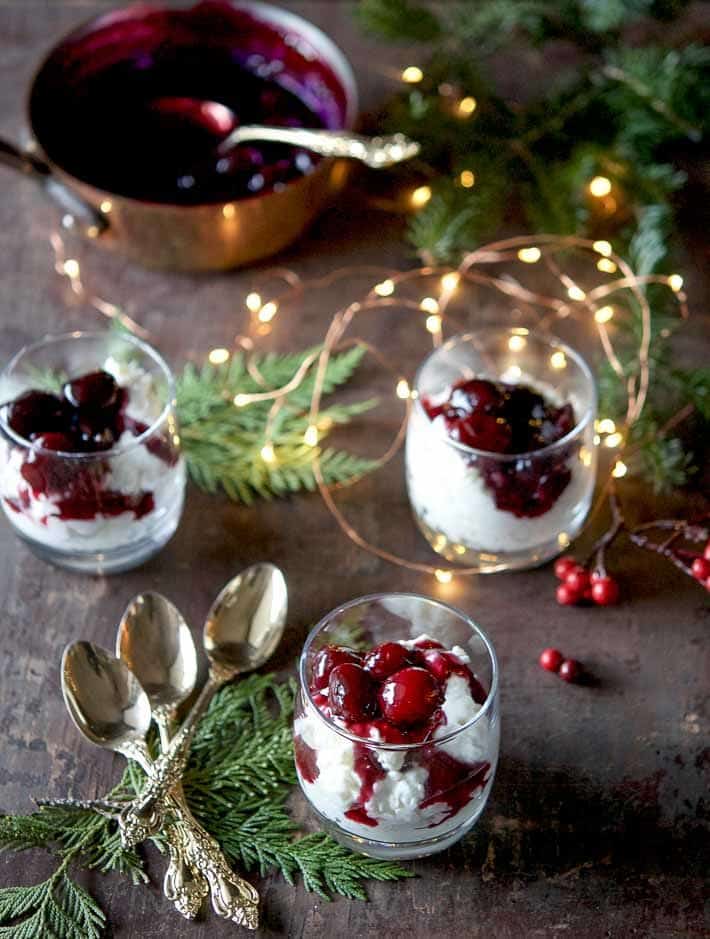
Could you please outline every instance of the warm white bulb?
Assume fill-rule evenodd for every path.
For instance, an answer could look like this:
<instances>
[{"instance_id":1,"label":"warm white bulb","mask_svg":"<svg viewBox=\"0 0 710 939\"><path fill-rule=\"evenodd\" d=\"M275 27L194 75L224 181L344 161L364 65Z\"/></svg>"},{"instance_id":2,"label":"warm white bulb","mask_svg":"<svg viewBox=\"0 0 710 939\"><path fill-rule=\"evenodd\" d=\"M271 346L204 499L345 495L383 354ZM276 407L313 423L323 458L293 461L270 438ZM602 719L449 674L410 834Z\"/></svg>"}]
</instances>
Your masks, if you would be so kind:
<instances>
[{"instance_id":1,"label":"warm white bulb","mask_svg":"<svg viewBox=\"0 0 710 939\"><path fill-rule=\"evenodd\" d=\"M396 394L399 399L405 400L409 398L410 394L410 390L409 383L404 379L400 379L396 386Z\"/></svg>"},{"instance_id":2,"label":"warm white bulb","mask_svg":"<svg viewBox=\"0 0 710 939\"><path fill-rule=\"evenodd\" d=\"M593 250L598 253L606 257L612 253L612 246L609 241L603 240L598 240L593 243Z\"/></svg>"},{"instance_id":3,"label":"warm white bulb","mask_svg":"<svg viewBox=\"0 0 710 939\"><path fill-rule=\"evenodd\" d=\"M617 265L611 259L607 258L600 258L597 263L597 269L602 272L612 274L617 271Z\"/></svg>"},{"instance_id":4,"label":"warm white bulb","mask_svg":"<svg viewBox=\"0 0 710 939\"><path fill-rule=\"evenodd\" d=\"M408 66L402 71L401 76L402 81L409 84L416 84L422 81L424 76L423 71L417 66Z\"/></svg>"},{"instance_id":5,"label":"warm white bulb","mask_svg":"<svg viewBox=\"0 0 710 939\"><path fill-rule=\"evenodd\" d=\"M374 291L378 296L385 297L392 295L395 289L395 283L389 278L375 285Z\"/></svg>"},{"instance_id":6,"label":"warm white bulb","mask_svg":"<svg viewBox=\"0 0 710 939\"><path fill-rule=\"evenodd\" d=\"M627 474L628 468L624 462L619 460L615 464L612 471L612 476L615 478L621 478Z\"/></svg>"},{"instance_id":7,"label":"warm white bulb","mask_svg":"<svg viewBox=\"0 0 710 939\"><path fill-rule=\"evenodd\" d=\"M612 182L606 177L600 176L596 176L589 182L589 191L594 197L601 198L610 194L612 187Z\"/></svg>"},{"instance_id":8,"label":"warm white bulb","mask_svg":"<svg viewBox=\"0 0 710 939\"><path fill-rule=\"evenodd\" d=\"M262 300L261 295L255 292L250 292L246 298L246 306L250 312L255 313L259 311L262 305Z\"/></svg>"},{"instance_id":9,"label":"warm white bulb","mask_svg":"<svg viewBox=\"0 0 710 939\"><path fill-rule=\"evenodd\" d=\"M585 300L586 296L585 292L581 288L574 284L572 284L567 291L568 296L572 300L581 302L581 301Z\"/></svg>"},{"instance_id":10,"label":"warm white bulb","mask_svg":"<svg viewBox=\"0 0 710 939\"><path fill-rule=\"evenodd\" d=\"M410 199L412 206L417 209L426 205L430 200L432 196L432 191L430 186L426 185L419 186L412 193Z\"/></svg>"},{"instance_id":11,"label":"warm white bulb","mask_svg":"<svg viewBox=\"0 0 710 939\"><path fill-rule=\"evenodd\" d=\"M535 247L530 247L526 248L521 248L518 252L518 258L525 263L535 263L540 260L541 252L539 248Z\"/></svg>"},{"instance_id":12,"label":"warm white bulb","mask_svg":"<svg viewBox=\"0 0 710 939\"><path fill-rule=\"evenodd\" d=\"M473 171L469 170L464 170L459 174L459 179L460 185L464 188L472 188L475 184L475 175Z\"/></svg>"},{"instance_id":13,"label":"warm white bulb","mask_svg":"<svg viewBox=\"0 0 710 939\"><path fill-rule=\"evenodd\" d=\"M684 282L682 277L678 274L671 274L668 279L668 284L671 289L675 292L679 292L682 288Z\"/></svg>"},{"instance_id":14,"label":"warm white bulb","mask_svg":"<svg viewBox=\"0 0 710 939\"><path fill-rule=\"evenodd\" d=\"M209 362L214 365L218 365L223 364L228 361L230 354L228 349L224 348L216 348L211 350L208 356Z\"/></svg>"},{"instance_id":15,"label":"warm white bulb","mask_svg":"<svg viewBox=\"0 0 710 939\"><path fill-rule=\"evenodd\" d=\"M427 317L426 322L426 328L430 333L435 334L440 333L442 324L441 316L437 314L434 314Z\"/></svg>"},{"instance_id":16,"label":"warm white bulb","mask_svg":"<svg viewBox=\"0 0 710 939\"><path fill-rule=\"evenodd\" d=\"M454 576L450 570L439 569L435 569L435 577L438 582L442 584L450 584Z\"/></svg>"},{"instance_id":17,"label":"warm white bulb","mask_svg":"<svg viewBox=\"0 0 710 939\"><path fill-rule=\"evenodd\" d=\"M604 324L610 321L614 315L614 308L608 305L597 309L594 315L595 321L600 324Z\"/></svg>"},{"instance_id":18,"label":"warm white bulb","mask_svg":"<svg viewBox=\"0 0 710 939\"><path fill-rule=\"evenodd\" d=\"M318 441L318 428L314 425L310 425L305 432L304 437L304 442L309 446L313 447L317 445Z\"/></svg>"},{"instance_id":19,"label":"warm white bulb","mask_svg":"<svg viewBox=\"0 0 710 939\"><path fill-rule=\"evenodd\" d=\"M551 355L550 359L550 363L551 367L557 370L561 370L565 368L567 364L566 356L560 349Z\"/></svg>"},{"instance_id":20,"label":"warm white bulb","mask_svg":"<svg viewBox=\"0 0 710 939\"><path fill-rule=\"evenodd\" d=\"M78 277L80 272L79 262L71 258L64 261L63 268L64 273L71 279Z\"/></svg>"},{"instance_id":21,"label":"warm white bulb","mask_svg":"<svg viewBox=\"0 0 710 939\"><path fill-rule=\"evenodd\" d=\"M458 287L460 280L460 273L453 271L442 276L441 281L441 285L442 289L449 292L454 290Z\"/></svg>"},{"instance_id":22,"label":"warm white bulb","mask_svg":"<svg viewBox=\"0 0 710 939\"><path fill-rule=\"evenodd\" d=\"M439 303L434 297L426 296L420 302L420 309L431 314L437 314L439 311Z\"/></svg>"},{"instance_id":23,"label":"warm white bulb","mask_svg":"<svg viewBox=\"0 0 710 939\"><path fill-rule=\"evenodd\" d=\"M473 114L477 106L477 102L475 98L471 96L466 96L459 101L458 106L458 114L462 117L468 117Z\"/></svg>"},{"instance_id":24,"label":"warm white bulb","mask_svg":"<svg viewBox=\"0 0 710 939\"><path fill-rule=\"evenodd\" d=\"M276 457L275 452L273 447L270 443L266 443L261 449L260 454L263 461L267 463L271 463L275 462Z\"/></svg>"},{"instance_id":25,"label":"warm white bulb","mask_svg":"<svg viewBox=\"0 0 710 939\"><path fill-rule=\"evenodd\" d=\"M273 319L278 310L278 305L273 301L269 301L262 306L258 313L258 318L261 323L268 323Z\"/></svg>"}]
</instances>

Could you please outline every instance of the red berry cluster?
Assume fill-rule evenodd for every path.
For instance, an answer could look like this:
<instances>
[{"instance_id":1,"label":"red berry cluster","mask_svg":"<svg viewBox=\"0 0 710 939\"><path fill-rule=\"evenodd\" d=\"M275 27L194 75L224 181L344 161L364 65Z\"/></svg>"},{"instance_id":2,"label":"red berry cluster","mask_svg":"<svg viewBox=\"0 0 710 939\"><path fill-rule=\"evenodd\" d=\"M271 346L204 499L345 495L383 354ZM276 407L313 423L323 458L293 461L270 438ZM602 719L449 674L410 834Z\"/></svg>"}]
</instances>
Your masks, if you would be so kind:
<instances>
[{"instance_id":1,"label":"red berry cluster","mask_svg":"<svg viewBox=\"0 0 710 939\"><path fill-rule=\"evenodd\" d=\"M573 683L578 681L582 675L583 670L581 665L577 660L571 659L565 659L560 651L554 648L548 648L543 651L540 656L539 661L540 666L546 670L556 673L561 678L569 683Z\"/></svg>"},{"instance_id":2,"label":"red berry cluster","mask_svg":"<svg viewBox=\"0 0 710 939\"><path fill-rule=\"evenodd\" d=\"M596 570L591 573L571 556L563 556L555 562L554 571L556 576L562 583L558 586L556 594L558 603L562 605L575 605L586 602L602 606L614 605L619 601L620 593L618 582L607 574Z\"/></svg>"},{"instance_id":3,"label":"red berry cluster","mask_svg":"<svg viewBox=\"0 0 710 939\"><path fill-rule=\"evenodd\" d=\"M710 591L710 539L705 545L703 557L697 556L693 561L691 567L692 576L698 581L703 584L708 591Z\"/></svg>"}]
</instances>

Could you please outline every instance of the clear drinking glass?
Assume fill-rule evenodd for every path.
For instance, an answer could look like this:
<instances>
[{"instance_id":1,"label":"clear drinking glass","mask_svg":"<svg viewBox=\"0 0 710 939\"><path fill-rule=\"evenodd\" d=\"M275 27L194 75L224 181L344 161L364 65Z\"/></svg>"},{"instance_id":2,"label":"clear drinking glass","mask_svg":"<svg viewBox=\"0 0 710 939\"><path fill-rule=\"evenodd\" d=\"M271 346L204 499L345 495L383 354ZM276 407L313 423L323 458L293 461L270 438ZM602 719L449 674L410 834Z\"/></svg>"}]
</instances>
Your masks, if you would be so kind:
<instances>
[{"instance_id":1,"label":"clear drinking glass","mask_svg":"<svg viewBox=\"0 0 710 939\"><path fill-rule=\"evenodd\" d=\"M8 424L8 407L0 406L0 499L6 516L15 531L39 557L64 567L86 573L114 573L135 567L159 551L175 532L182 513L186 476L175 412L175 385L172 373L160 355L147 344L128 334L106 332L77 332L44 338L20 350L0 374L0 401L5 405L31 389L61 394L62 383L101 369L112 373L120 389L122 434L108 449L76 453L42 445L46 437L30 440L20 435Z\"/></svg>"},{"instance_id":2,"label":"clear drinking glass","mask_svg":"<svg viewBox=\"0 0 710 939\"><path fill-rule=\"evenodd\" d=\"M582 527L591 505L596 474L597 452L593 435L598 400L593 375L580 355L559 340L521 328L489 327L451 338L427 357L416 377L416 394L407 429L406 450L406 479L409 498L416 521L433 549L444 557L489 572L519 569L540 565L564 550ZM558 441L529 453L506 454L477 450L453 440L428 417L421 399L435 399L461 379L479 378L528 385L558 407L568 402L573 406L576 424L573 429Z\"/></svg>"},{"instance_id":3,"label":"clear drinking glass","mask_svg":"<svg viewBox=\"0 0 710 939\"><path fill-rule=\"evenodd\" d=\"M394 593L373 595L354 600L330 612L309 634L300 659L299 672L300 689L296 705L294 732L297 774L305 797L325 829L348 848L375 857L404 859L424 856L443 850L461 838L474 826L486 805L498 760L500 728L497 660L491 641L465 613L436 600L419 595ZM470 659L469 667L481 685L483 702L475 705L468 694L468 708L463 707L448 684L443 706L448 720L422 743L389 744L374 742L372 736L359 736L345 729L318 710L311 688L313 661L318 650L333 643L367 650L382 643L416 639L424 634Z\"/></svg>"}]
</instances>

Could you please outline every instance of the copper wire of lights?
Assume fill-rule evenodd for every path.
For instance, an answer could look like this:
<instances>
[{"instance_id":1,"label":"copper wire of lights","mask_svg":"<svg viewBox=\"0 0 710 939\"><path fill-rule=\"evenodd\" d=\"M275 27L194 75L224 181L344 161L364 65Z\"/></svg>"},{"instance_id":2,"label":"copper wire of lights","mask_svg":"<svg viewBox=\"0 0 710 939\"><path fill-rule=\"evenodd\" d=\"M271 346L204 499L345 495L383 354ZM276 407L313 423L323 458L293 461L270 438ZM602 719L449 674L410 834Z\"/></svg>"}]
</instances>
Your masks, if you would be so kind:
<instances>
[{"instance_id":1,"label":"copper wire of lights","mask_svg":"<svg viewBox=\"0 0 710 939\"><path fill-rule=\"evenodd\" d=\"M241 333L233 339L233 349L214 348L207 357L214 365L227 362L234 351L244 352L247 371L263 391L233 397L234 406L242 408L256 402L272 401L259 454L267 466L278 464L278 449L271 438L275 418L292 393L313 373L313 387L304 444L313 448L313 470L322 501L346 537L361 549L396 566L434 576L439 584L448 584L455 577L477 574L476 567L448 567L406 559L367 540L343 515L334 498L335 490L358 483L359 478L331 486L325 484L320 463L319 436L330 428L318 422L326 372L331 356L349 346L359 345L393 376L395 397L404 404L404 412L391 442L376 462L379 469L396 456L404 439L410 409L416 393L389 357L360 337L347 335L355 319L366 314L408 311L428 335L434 349L442 343L444 324L457 324L447 311L453 297L468 285L486 286L515 301L527 314L536 316L539 329L548 330L552 322L570 317L586 317L593 323L605 358L624 385L627 403L624 423L619 427L608 416L597 419L595 443L613 451L614 458L597 507L601 504L610 482L626 475L627 465L622 458L634 450L625 446L629 428L639 418L647 398L650 372L651 312L644 286L661 283L674 293L681 319L689 315L681 275L637 275L606 241L592 241L572 236L540 235L509 238L486 245L466 254L457 269L429 265L402 272L367 266L339 268L322 277L304 280L287 268L274 268L262 275L263 282L284 284L282 289L265 298L263 289L252 288L244 300L256 338ZM290 380L280 388L270 388L257 366L258 339L270 333L282 307L332 283L358 276L372 278L370 291L333 313L321 346L306 356ZM78 260L67 256L63 237L56 232L51 235L55 271L68 280L72 291L105 317L118 320L124 327L145 338L148 332L116 304L95 295L84 283ZM637 305L641 324L636 367L627 377L614 347L609 326L629 314L623 295L630 294ZM559 254L587 257L596 278L598 271L619 277L583 285L560 266ZM545 269L556 289L548 294L533 290L508 272L494 272L494 266L518 261L523 278L532 269ZM418 300L401 295L404 287L423 291Z\"/></svg>"}]
</instances>

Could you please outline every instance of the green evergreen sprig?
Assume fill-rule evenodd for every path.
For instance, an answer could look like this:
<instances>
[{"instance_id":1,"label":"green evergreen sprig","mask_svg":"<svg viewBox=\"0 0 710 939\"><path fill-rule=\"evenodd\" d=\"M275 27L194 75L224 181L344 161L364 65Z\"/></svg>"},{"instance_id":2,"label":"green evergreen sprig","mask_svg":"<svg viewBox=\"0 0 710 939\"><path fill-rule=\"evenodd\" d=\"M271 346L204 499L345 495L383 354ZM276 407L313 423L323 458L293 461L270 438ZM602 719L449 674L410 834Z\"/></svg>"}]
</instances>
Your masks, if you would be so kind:
<instances>
[{"instance_id":1,"label":"green evergreen sprig","mask_svg":"<svg viewBox=\"0 0 710 939\"><path fill-rule=\"evenodd\" d=\"M269 498L316 487L313 465L315 454L319 457L321 472L326 483L331 484L353 481L376 467L376 462L322 445L322 441L332 429L371 409L377 402L375 398L348 404L336 404L323 408L317 417L321 443L316 449L303 441L309 425L309 409L315 381L315 370L311 369L299 387L289 394L270 430L269 439L274 451L274 460L266 461L262 455L271 401L258 401L242 407L235 406L234 397L277 389L286 385L313 350L295 354L253 356L251 360L265 383L260 385L249 371L244 353L237 353L224 365L187 366L178 380L177 405L183 449L191 479L208 492L223 491L233 500L251 504L257 496ZM327 395L347 382L355 372L364 354L363 348L356 347L330 357L323 384L323 393Z\"/></svg>"},{"instance_id":2,"label":"green evergreen sprig","mask_svg":"<svg viewBox=\"0 0 710 939\"><path fill-rule=\"evenodd\" d=\"M227 857L237 868L257 872L262 876L276 870L292 885L300 875L305 888L328 900L332 894L364 900L366 880L391 881L413 876L411 871L395 863L353 854L322 832L303 834L290 816L285 805L296 781L293 759L292 724L296 688L294 680L280 682L272 675L254 675L220 691L198 729L183 782L187 801L197 818L219 842ZM0 850L14 852L43 849L53 852L60 862L52 875L39 885L0 888L0 937L15 939L99 939L107 920L95 900L67 873L70 865L121 875L135 885L149 880L141 853L123 850L115 822L92 811L55 807L44 807L29 816L0 816ZM130 763L117 787L109 795L109 801L120 802L131 798L142 788L143 774L136 764Z\"/></svg>"},{"instance_id":3,"label":"green evergreen sprig","mask_svg":"<svg viewBox=\"0 0 710 939\"><path fill-rule=\"evenodd\" d=\"M403 131L421 143L425 178L433 193L427 205L411 217L407 236L425 263L458 263L463 254L496 237L502 221L513 213L525 230L608 240L638 275L670 272L673 259L677 195L686 182L685 172L672 160L678 151L701 158L700 145L710 125L710 49L696 44L673 48L662 45L668 22L689 5L682 0L455 0L433 6L409 0L360 0L356 14L366 30L391 41L410 40L427 42L422 81L406 88L392 100L379 122L381 129ZM641 419L630 429L628 470L642 474L659 492L687 483L703 457L699 452L709 428L710 370L680 368L670 352L669 341L679 322L670 316L663 291L649 288L653 334L650 393ZM490 76L493 54L514 41L510 55L518 54L522 42L538 49L559 38L577 43L580 63L546 79L539 92L517 101L502 97ZM622 422L626 407L625 377L637 373L641 312L632 306L625 322L615 318L615 347L624 370L624 379L604 365L599 376L601 414ZM597 175L610 180L614 202L604 204L590 195L589 182ZM692 441L680 437L673 415L686 410L693 413ZM476 98L475 112L462 115L455 106L465 95ZM475 174L475 185L463 187L460 173L465 169Z\"/></svg>"}]
</instances>

